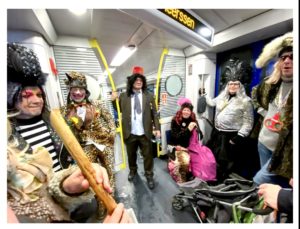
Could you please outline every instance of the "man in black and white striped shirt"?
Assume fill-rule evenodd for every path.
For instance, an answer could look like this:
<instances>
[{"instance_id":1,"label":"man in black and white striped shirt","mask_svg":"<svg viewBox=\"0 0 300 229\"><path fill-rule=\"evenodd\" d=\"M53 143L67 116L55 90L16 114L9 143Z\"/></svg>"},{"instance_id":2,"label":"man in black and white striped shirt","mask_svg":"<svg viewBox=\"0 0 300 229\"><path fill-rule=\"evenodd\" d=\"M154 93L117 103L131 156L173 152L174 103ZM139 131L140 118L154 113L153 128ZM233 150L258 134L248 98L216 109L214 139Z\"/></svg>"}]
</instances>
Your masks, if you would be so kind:
<instances>
[{"instance_id":1,"label":"man in black and white striped shirt","mask_svg":"<svg viewBox=\"0 0 300 229\"><path fill-rule=\"evenodd\" d=\"M15 134L16 134L30 145L29 149L27 153L32 153L32 151L39 147L45 147L49 152L53 161L53 170L56 172L63 168L67 168L73 161L66 150L62 151L63 146L61 140L52 129L45 116L45 94L43 90L43 87L46 81L46 75L42 72L38 59L31 49L29 50L22 46L15 44L11 44L8 49L9 53L8 66L7 70L8 74L7 97L7 101L8 111L13 110L18 110L19 114L12 119Z\"/></svg>"},{"instance_id":2,"label":"man in black and white striped shirt","mask_svg":"<svg viewBox=\"0 0 300 229\"><path fill-rule=\"evenodd\" d=\"M16 119L16 129L24 139L31 147L34 150L39 147L45 147L48 151L49 152L53 162L53 170L56 172L62 169L62 166L60 165L58 155L55 149L55 146L51 136L47 125L40 115L31 119Z\"/></svg>"},{"instance_id":3,"label":"man in black and white striped shirt","mask_svg":"<svg viewBox=\"0 0 300 229\"><path fill-rule=\"evenodd\" d=\"M43 86L46 81L46 76L42 71L37 57L33 51L28 49L24 46L13 43L7 45L7 114L15 114L10 116L13 128L12 133L18 140L18 147L26 150L25 154L35 154L34 150L40 147L45 147L48 151L52 158L54 173L52 179L45 182L48 187L48 192L60 206L67 210L71 219L76 222L86 222L91 216L96 215L98 211L97 202L94 196L94 192L90 191L88 182L75 166L67 166L73 162L67 151L63 151L60 139L52 128L46 116L45 103L45 94L43 90ZM46 198L42 200L43 196L39 196L35 202L30 202L30 206L21 204L21 199L14 195L11 199L11 206L16 213L25 216L25 223L27 218L31 217L35 218L32 209L38 207L38 211L47 205L52 206L42 213L49 216L54 212L61 216L61 212L51 208L55 205L51 198ZM94 165L98 182L102 180L107 184L103 185L108 192L112 192L108 182L106 169L98 165ZM24 183L23 176L15 177L20 183ZM118 212L124 212L124 208L120 206ZM19 159L26 164L26 157ZM36 204L41 199L42 205ZM121 215L119 222L124 222ZM31 170L34 177L40 180ZM107 222L114 220L112 216ZM35 189L31 192L36 196ZM50 174L53 171L46 171ZM28 150L25 148L29 145ZM39 166L35 167L39 170Z\"/></svg>"}]
</instances>

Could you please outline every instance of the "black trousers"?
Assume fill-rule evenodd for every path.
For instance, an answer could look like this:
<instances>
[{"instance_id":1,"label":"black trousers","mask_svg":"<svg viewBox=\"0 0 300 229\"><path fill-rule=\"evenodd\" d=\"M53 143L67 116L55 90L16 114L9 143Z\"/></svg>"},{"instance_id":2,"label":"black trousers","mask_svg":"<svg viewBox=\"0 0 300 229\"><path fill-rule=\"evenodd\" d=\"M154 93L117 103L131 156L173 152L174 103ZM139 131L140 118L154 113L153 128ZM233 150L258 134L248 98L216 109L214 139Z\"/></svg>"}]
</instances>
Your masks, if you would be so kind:
<instances>
[{"instance_id":1,"label":"black trousers","mask_svg":"<svg viewBox=\"0 0 300 229\"><path fill-rule=\"evenodd\" d=\"M132 171L137 171L137 162L136 164L137 158L137 151L139 147L141 149L140 150L144 160L144 166L145 176L148 177L153 177L153 164L152 145L151 140L146 137L145 135L141 135L141 136L131 134L128 139L127 138L125 142L127 151L129 168Z\"/></svg>"},{"instance_id":2,"label":"black trousers","mask_svg":"<svg viewBox=\"0 0 300 229\"><path fill-rule=\"evenodd\" d=\"M237 135L237 132L228 132L218 131L218 130L214 128L211 135L211 138L207 144L207 145L212 151L213 152L216 159L217 165L217 177L218 181L222 181L227 178L229 174L233 171L236 165L238 165L237 162L240 163L239 160L239 149L238 145L234 145L229 143L230 139ZM241 151L240 154L242 153Z\"/></svg>"}]
</instances>

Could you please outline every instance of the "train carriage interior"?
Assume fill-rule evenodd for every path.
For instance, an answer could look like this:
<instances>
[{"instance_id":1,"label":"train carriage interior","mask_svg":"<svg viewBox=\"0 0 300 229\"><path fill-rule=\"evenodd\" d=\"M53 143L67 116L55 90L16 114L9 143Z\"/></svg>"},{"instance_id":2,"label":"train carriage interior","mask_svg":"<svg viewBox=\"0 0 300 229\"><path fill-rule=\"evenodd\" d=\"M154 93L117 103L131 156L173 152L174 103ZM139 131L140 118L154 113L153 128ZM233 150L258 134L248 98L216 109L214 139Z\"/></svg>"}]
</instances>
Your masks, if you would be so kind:
<instances>
[{"instance_id":1,"label":"train carriage interior","mask_svg":"<svg viewBox=\"0 0 300 229\"><path fill-rule=\"evenodd\" d=\"M202 144L206 144L211 137L214 109L208 108L199 113L198 101L200 97L199 89L204 89L207 96L216 97L221 90L224 64L229 58L235 57L247 60L254 70L254 63L266 43L277 36L293 31L293 9L136 9L87 9L80 13L65 9L7 9L7 42L15 42L33 49L39 57L42 70L49 75L45 86L47 107L50 111L66 104L68 92L65 82L67 72L76 71L86 74L91 98L101 100L109 110L115 119L117 130L114 146L116 187L115 200L125 204L126 208L132 208L139 223L199 223L192 207L186 207L184 211L178 211L172 207L172 197L180 192L179 186L171 177L168 171L168 148L171 120L179 108L176 101L183 96L191 100L203 135ZM122 138L121 114L114 110L111 100L112 91L125 92L127 77L132 75L133 66L142 66L147 82L149 91L154 94L161 127L161 140L157 144L153 139L154 171L155 189L149 189L144 175L142 154L138 154L138 175L132 183L127 180L128 171L126 148ZM251 177L258 169L258 156L247 155L249 163L246 176ZM261 72L253 70L247 91L249 97L252 87L261 81ZM128 54L127 59L118 61L115 57L122 48Z\"/></svg>"}]
</instances>

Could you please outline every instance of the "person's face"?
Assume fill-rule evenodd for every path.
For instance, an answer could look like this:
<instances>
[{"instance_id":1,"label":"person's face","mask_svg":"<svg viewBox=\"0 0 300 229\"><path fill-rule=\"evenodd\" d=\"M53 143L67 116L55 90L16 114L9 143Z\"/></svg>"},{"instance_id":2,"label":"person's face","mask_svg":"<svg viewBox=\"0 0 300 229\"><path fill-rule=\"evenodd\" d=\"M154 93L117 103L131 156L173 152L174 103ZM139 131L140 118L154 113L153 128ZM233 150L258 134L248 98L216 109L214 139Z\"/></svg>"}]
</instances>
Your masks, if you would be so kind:
<instances>
[{"instance_id":1,"label":"person's face","mask_svg":"<svg viewBox=\"0 0 300 229\"><path fill-rule=\"evenodd\" d=\"M37 116L41 114L43 109L44 101L42 95L43 95L41 89L38 87L25 87L21 92L21 99L20 101L16 103L16 108L21 112L19 116L17 117L24 119L29 119Z\"/></svg>"},{"instance_id":2,"label":"person's face","mask_svg":"<svg viewBox=\"0 0 300 229\"><path fill-rule=\"evenodd\" d=\"M240 82L238 81L229 81L228 86L229 95L230 94L234 94L238 92L240 88Z\"/></svg>"},{"instance_id":3,"label":"person's face","mask_svg":"<svg viewBox=\"0 0 300 229\"><path fill-rule=\"evenodd\" d=\"M142 79L138 77L135 81L133 85L133 89L135 90L139 90L142 89L143 85L143 83Z\"/></svg>"},{"instance_id":4,"label":"person's face","mask_svg":"<svg viewBox=\"0 0 300 229\"><path fill-rule=\"evenodd\" d=\"M282 75L282 76L287 77L293 77L293 52L284 52L280 57L280 68Z\"/></svg>"},{"instance_id":5,"label":"person's face","mask_svg":"<svg viewBox=\"0 0 300 229\"><path fill-rule=\"evenodd\" d=\"M184 108L182 111L182 117L187 119L188 118L190 117L192 112L191 111L189 108Z\"/></svg>"},{"instance_id":6,"label":"person's face","mask_svg":"<svg viewBox=\"0 0 300 229\"><path fill-rule=\"evenodd\" d=\"M86 96L86 90L84 88L74 87L70 89L70 99L75 102L78 103L82 102L85 98Z\"/></svg>"}]
</instances>

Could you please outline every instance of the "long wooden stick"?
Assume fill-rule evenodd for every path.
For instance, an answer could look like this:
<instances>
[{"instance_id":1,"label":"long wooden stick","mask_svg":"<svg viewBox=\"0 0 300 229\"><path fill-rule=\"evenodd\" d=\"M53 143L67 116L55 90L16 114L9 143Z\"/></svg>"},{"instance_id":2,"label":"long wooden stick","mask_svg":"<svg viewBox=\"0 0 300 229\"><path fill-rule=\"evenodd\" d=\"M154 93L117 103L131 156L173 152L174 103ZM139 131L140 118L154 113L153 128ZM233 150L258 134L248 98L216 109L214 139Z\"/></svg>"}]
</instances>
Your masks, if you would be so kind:
<instances>
[{"instance_id":1,"label":"long wooden stick","mask_svg":"<svg viewBox=\"0 0 300 229\"><path fill-rule=\"evenodd\" d=\"M77 163L86 179L87 179L91 187L94 191L98 200L102 200L107 209L108 214L112 214L117 205L114 199L103 189L102 185L97 184L95 177L95 172L93 168L91 163L85 154L85 153L71 130L65 121L58 109L53 109L50 114L50 121L52 126L60 137L64 144L67 149Z\"/></svg>"}]
</instances>

